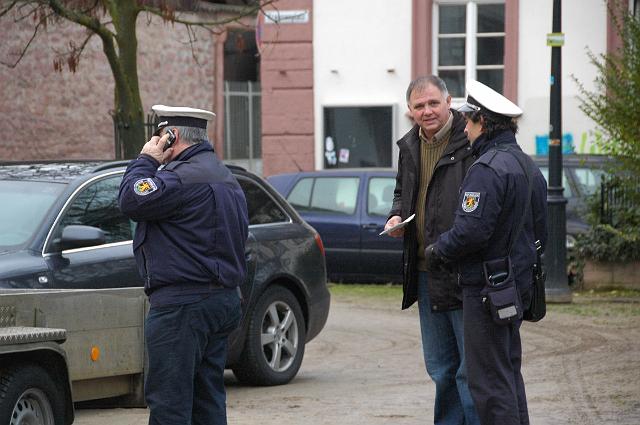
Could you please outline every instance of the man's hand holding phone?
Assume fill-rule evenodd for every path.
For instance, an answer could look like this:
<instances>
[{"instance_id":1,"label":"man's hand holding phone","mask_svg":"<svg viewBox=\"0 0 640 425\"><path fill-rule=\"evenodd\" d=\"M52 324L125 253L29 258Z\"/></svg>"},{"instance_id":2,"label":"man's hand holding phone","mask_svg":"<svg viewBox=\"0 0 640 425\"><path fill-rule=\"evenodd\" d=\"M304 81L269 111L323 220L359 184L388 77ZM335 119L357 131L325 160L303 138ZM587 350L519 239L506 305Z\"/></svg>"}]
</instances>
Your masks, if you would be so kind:
<instances>
[{"instance_id":1,"label":"man's hand holding phone","mask_svg":"<svg viewBox=\"0 0 640 425\"><path fill-rule=\"evenodd\" d=\"M157 161L162 164L166 163L171 157L173 153L173 148L171 147L166 148L168 144L169 146L173 145L169 143L169 139L172 133L167 132L161 137L157 136L153 136L143 147L140 153L151 157Z\"/></svg>"}]
</instances>

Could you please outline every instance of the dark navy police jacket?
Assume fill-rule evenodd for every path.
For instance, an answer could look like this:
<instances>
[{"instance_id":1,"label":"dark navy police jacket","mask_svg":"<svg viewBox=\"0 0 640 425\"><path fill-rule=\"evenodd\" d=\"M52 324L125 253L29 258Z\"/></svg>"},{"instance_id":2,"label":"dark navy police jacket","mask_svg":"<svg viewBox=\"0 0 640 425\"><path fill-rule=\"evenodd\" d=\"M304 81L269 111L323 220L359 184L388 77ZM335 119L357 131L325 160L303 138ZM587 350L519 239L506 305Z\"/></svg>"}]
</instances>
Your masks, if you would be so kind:
<instances>
[{"instance_id":1,"label":"dark navy police jacket","mask_svg":"<svg viewBox=\"0 0 640 425\"><path fill-rule=\"evenodd\" d=\"M544 249L547 239L547 184L539 169L520 149L512 132L504 130L489 140L482 134L472 146L478 158L469 169L461 187L459 200L453 227L438 238L437 247L444 257L458 264L460 285L480 288L484 286L482 262L507 256L510 236L519 224L521 217L525 216L523 228L515 240L511 253L511 259L518 288L522 294L530 289L532 282L532 270L536 260L535 241L540 240ZM524 164L529 164L533 180L530 207L525 211L528 184L525 172L511 153L502 151L506 148L515 151Z\"/></svg>"},{"instance_id":2,"label":"dark navy police jacket","mask_svg":"<svg viewBox=\"0 0 640 425\"><path fill-rule=\"evenodd\" d=\"M153 306L179 304L197 301L217 288L235 288L245 280L246 268L244 248L248 233L248 218L246 201L242 189L226 166L218 159L209 143L203 142L187 148L174 160L163 167L158 168L160 164L149 156L141 155L129 164L120 186L119 201L121 211L137 223L133 244L133 248L139 272L145 282L145 290Z\"/></svg>"}]
</instances>

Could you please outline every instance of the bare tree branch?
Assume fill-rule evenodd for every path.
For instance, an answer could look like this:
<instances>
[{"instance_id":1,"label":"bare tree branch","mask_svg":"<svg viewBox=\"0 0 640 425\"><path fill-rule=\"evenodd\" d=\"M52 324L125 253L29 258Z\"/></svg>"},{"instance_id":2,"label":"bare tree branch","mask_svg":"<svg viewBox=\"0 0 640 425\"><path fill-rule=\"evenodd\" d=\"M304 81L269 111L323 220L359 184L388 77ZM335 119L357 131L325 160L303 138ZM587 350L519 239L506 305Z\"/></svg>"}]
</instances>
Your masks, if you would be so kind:
<instances>
[{"instance_id":1,"label":"bare tree branch","mask_svg":"<svg viewBox=\"0 0 640 425\"><path fill-rule=\"evenodd\" d=\"M12 3L5 8L1 10L0 11L0 17L4 16L7 13L18 3L18 0L14 0Z\"/></svg>"},{"instance_id":2,"label":"bare tree branch","mask_svg":"<svg viewBox=\"0 0 640 425\"><path fill-rule=\"evenodd\" d=\"M262 2L259 2L254 5L244 8L242 12L218 20L208 21L202 21L183 19L177 15L173 16L170 20L177 23L191 26L195 26L204 28L211 32L213 27L218 27L223 25L241 20L243 17L252 16L258 12L263 10L265 6L269 5L275 2L277 0L266 0ZM165 20L167 16L167 12L155 7L146 5L142 5L141 10L161 17Z\"/></svg>"},{"instance_id":3,"label":"bare tree branch","mask_svg":"<svg viewBox=\"0 0 640 425\"><path fill-rule=\"evenodd\" d=\"M58 71L62 71L62 64L66 58L67 64L71 72L75 72L80 61L80 58L89 41L96 34L92 31L87 31L88 33L82 43L78 47L72 40L69 45L69 50L65 52L56 52L57 57L54 61L54 66Z\"/></svg>"},{"instance_id":4,"label":"bare tree branch","mask_svg":"<svg viewBox=\"0 0 640 425\"><path fill-rule=\"evenodd\" d=\"M33 45L38 32L46 31L47 25L68 22L82 26L89 32L80 44L69 43L67 52L60 52L54 60L54 69L61 70L64 64L73 72L94 33L102 40L102 50L108 62L114 81L114 120L123 124L119 131L120 140L115 143L117 157L133 158L139 151L139 143L144 137L144 117L138 79L136 25L140 12L145 11L148 24L152 23L152 16L159 16L166 22L185 25L193 59L198 63L196 44L200 35L198 27L216 35L224 32L229 24L237 22L242 25L266 6L274 4L277 0L259 0L245 1L245 6L228 7L202 2L184 2L180 0L0 0L0 17L6 18L10 11L15 11L13 21L23 27L28 23L33 32L30 38L15 64L2 64L15 67ZM175 5L184 5L176 17Z\"/></svg>"},{"instance_id":5,"label":"bare tree branch","mask_svg":"<svg viewBox=\"0 0 640 425\"><path fill-rule=\"evenodd\" d=\"M30 38L20 51L17 59L13 63L0 60L0 64L14 69L23 58L37 36L39 31L47 27L47 23L53 18L60 17L85 27L90 33L80 46L75 46L72 42L71 49L66 53L58 53L59 57L54 60L54 68L59 72L65 55L70 69L74 72L78 64L80 55L84 50L92 35L96 34L104 40L111 39L115 36L107 27L110 21L102 23L98 18L90 16L90 12L99 6L100 0L96 0L82 11L77 11L67 7L57 0L36 0L28 1L14 0L1 11L0 18L15 7L19 16L14 19L15 23L35 17L36 24ZM30 9L25 11L26 7Z\"/></svg>"},{"instance_id":6,"label":"bare tree branch","mask_svg":"<svg viewBox=\"0 0 640 425\"><path fill-rule=\"evenodd\" d=\"M186 26L187 31L189 38L189 43L193 60L195 61L197 65L200 65L200 63L195 52L195 47L194 45L196 41L197 43L197 35L196 37L195 29L190 26Z\"/></svg>"},{"instance_id":7,"label":"bare tree branch","mask_svg":"<svg viewBox=\"0 0 640 425\"><path fill-rule=\"evenodd\" d=\"M41 26L43 25L43 21L39 21L35 27L31 36L29 40L23 48L20 53L18 57L14 63L10 63L2 61L0 61L1 64L13 69L15 68L25 55L31 44L35 39L38 33Z\"/></svg>"},{"instance_id":8,"label":"bare tree branch","mask_svg":"<svg viewBox=\"0 0 640 425\"><path fill-rule=\"evenodd\" d=\"M108 28L102 25L98 19L65 7L57 0L46 0L49 6L57 14L68 20L83 26L97 33L102 38L111 38L115 36Z\"/></svg>"},{"instance_id":9,"label":"bare tree branch","mask_svg":"<svg viewBox=\"0 0 640 425\"><path fill-rule=\"evenodd\" d=\"M43 5L38 4L34 4L30 2L31 3L22 4L18 6L19 17L15 18L14 22L18 23L24 21L22 20L33 18L33 15L37 15L38 11L43 9ZM35 16L37 21L41 21L42 19L41 17ZM23 10L29 7L31 9L26 12ZM53 15L50 14L46 16L48 18ZM44 22L43 25L47 25Z\"/></svg>"}]
</instances>

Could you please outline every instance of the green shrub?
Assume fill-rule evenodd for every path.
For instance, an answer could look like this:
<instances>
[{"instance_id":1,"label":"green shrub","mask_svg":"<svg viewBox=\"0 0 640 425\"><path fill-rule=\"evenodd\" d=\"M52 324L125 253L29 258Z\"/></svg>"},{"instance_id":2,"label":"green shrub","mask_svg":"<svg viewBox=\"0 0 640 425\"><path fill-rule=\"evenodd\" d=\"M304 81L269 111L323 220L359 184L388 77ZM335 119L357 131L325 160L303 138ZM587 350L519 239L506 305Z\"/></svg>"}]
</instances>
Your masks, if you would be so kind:
<instances>
[{"instance_id":1,"label":"green shrub","mask_svg":"<svg viewBox=\"0 0 640 425\"><path fill-rule=\"evenodd\" d=\"M569 266L574 276L573 283L580 283L585 260L589 259L606 262L626 262L640 260L640 204L637 181L640 176L640 127L638 123L638 113L640 106L640 21L629 12L627 2L608 2L610 15L622 42L620 48L612 53L597 55L590 51L586 53L598 72L595 81L595 91L587 90L584 85L574 78L580 92L581 110L595 122L603 137L597 138L596 143L604 153L614 158L616 166L612 173L625 176L622 183L629 198L636 198L624 207L615 205L610 206L612 214L610 219L604 220L600 215L600 195L596 194L588 201L589 211L587 215L591 228L587 233L576 238L574 249L569 254Z\"/></svg>"},{"instance_id":2,"label":"green shrub","mask_svg":"<svg viewBox=\"0 0 640 425\"><path fill-rule=\"evenodd\" d=\"M604 137L596 139L596 143L605 154L616 158L620 169L624 170L636 176L640 176L640 127L638 123L638 113L640 106L640 21L628 11L627 2L610 2L610 15L622 42L621 47L612 53L597 55L590 51L586 53L598 72L594 91L587 90L583 84L574 78L580 91L581 109L587 116L593 120Z\"/></svg>"},{"instance_id":3,"label":"green shrub","mask_svg":"<svg viewBox=\"0 0 640 425\"><path fill-rule=\"evenodd\" d=\"M573 286L580 287L583 280L583 271L586 260L593 260L603 262L623 262L640 261L640 198L637 179L616 177L611 181L619 186L630 204L609 206L611 211L609 223L605 223L601 215L601 199L599 191L587 199L587 209L586 213L587 221L591 226L585 234L577 235L575 244L572 250L568 252L568 261L570 272L570 281Z\"/></svg>"},{"instance_id":4,"label":"green shrub","mask_svg":"<svg viewBox=\"0 0 640 425\"><path fill-rule=\"evenodd\" d=\"M627 262L640 260L640 229L636 226L629 226L617 228L607 224L598 224L590 229L587 233L578 236L574 247L576 259L591 259L603 262Z\"/></svg>"}]
</instances>

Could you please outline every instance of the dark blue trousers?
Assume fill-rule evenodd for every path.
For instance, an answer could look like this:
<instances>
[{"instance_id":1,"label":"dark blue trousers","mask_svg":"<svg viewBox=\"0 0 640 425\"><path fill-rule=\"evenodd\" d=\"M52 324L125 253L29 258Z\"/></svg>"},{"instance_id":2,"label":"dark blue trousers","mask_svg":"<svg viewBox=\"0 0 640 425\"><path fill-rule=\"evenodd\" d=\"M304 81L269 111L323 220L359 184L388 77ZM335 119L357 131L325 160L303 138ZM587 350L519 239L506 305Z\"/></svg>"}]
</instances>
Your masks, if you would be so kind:
<instances>
[{"instance_id":1,"label":"dark blue trousers","mask_svg":"<svg viewBox=\"0 0 640 425\"><path fill-rule=\"evenodd\" d=\"M145 339L149 362L145 386L145 398L150 411L149 425L226 425L226 396L223 379L227 350L227 341L229 333L237 327L241 316L240 300L235 290L219 289L200 301L188 304L158 307L151 307L145 322Z\"/></svg>"},{"instance_id":2,"label":"dark blue trousers","mask_svg":"<svg viewBox=\"0 0 640 425\"><path fill-rule=\"evenodd\" d=\"M525 389L521 371L521 362L522 354L520 332L521 321L508 325L499 325L494 323L490 314L482 303L480 288L470 287L463 287L463 306L464 340L469 388L481 421L482 425L529 425L529 419Z\"/></svg>"}]
</instances>

